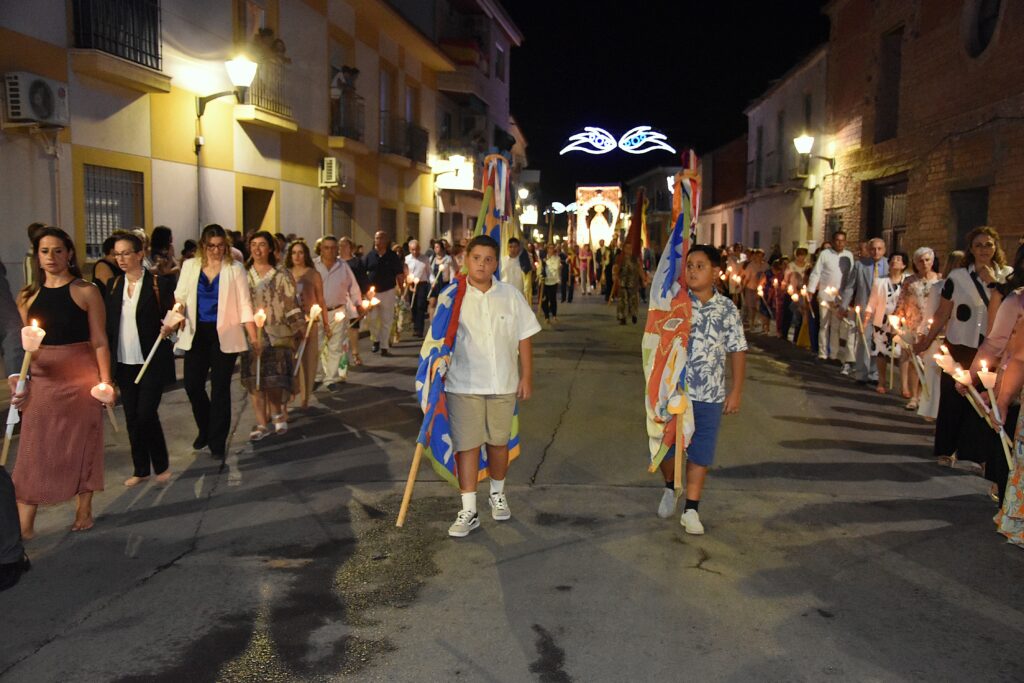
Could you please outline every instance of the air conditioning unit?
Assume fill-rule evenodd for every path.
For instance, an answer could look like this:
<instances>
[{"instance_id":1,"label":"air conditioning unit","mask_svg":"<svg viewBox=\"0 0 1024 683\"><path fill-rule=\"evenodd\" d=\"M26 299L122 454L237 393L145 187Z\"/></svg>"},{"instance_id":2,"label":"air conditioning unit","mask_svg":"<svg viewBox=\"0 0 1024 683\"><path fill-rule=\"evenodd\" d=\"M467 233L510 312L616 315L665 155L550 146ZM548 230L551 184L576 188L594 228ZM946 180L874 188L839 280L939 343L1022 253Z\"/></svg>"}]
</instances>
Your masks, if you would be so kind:
<instances>
[{"instance_id":1,"label":"air conditioning unit","mask_svg":"<svg viewBox=\"0 0 1024 683\"><path fill-rule=\"evenodd\" d=\"M341 176L341 166L337 158L328 156L322 159L319 176L319 187L334 187L340 184L345 184Z\"/></svg>"},{"instance_id":2,"label":"air conditioning unit","mask_svg":"<svg viewBox=\"0 0 1024 683\"><path fill-rule=\"evenodd\" d=\"M67 84L49 79L27 72L10 72L5 75L5 118L8 123L36 123L48 126L66 127L69 123L68 90Z\"/></svg>"}]
</instances>

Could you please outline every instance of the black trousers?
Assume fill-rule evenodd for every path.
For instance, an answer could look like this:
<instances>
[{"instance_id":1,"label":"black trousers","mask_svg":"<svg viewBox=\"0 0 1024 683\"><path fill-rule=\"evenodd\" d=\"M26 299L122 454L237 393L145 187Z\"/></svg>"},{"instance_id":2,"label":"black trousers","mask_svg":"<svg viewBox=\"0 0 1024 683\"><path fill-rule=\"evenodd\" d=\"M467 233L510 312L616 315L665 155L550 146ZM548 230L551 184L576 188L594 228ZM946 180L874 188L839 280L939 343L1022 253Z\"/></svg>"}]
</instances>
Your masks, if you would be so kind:
<instances>
[{"instance_id":1,"label":"black trousers","mask_svg":"<svg viewBox=\"0 0 1024 683\"><path fill-rule=\"evenodd\" d=\"M606 266L604 271L605 275L604 287L602 293L606 301L610 300L613 282L613 266L611 265Z\"/></svg>"},{"instance_id":2,"label":"black trousers","mask_svg":"<svg viewBox=\"0 0 1024 683\"><path fill-rule=\"evenodd\" d=\"M940 380L940 397L935 426L935 435L933 453L937 456L957 454L960 459L985 462L984 446L980 449L970 441L978 435L983 435L986 430L990 433L995 434L977 415L966 398L957 392L955 380L947 373L942 373ZM947 343L951 356L964 368L970 367L977 352L976 348ZM975 421L979 421L984 425L983 429L977 425Z\"/></svg>"},{"instance_id":3,"label":"black trousers","mask_svg":"<svg viewBox=\"0 0 1024 683\"><path fill-rule=\"evenodd\" d=\"M17 509L14 485L6 469L0 467L0 564L8 564L16 562L22 559L24 552L21 539L19 514Z\"/></svg>"},{"instance_id":4,"label":"black trousers","mask_svg":"<svg viewBox=\"0 0 1024 683\"><path fill-rule=\"evenodd\" d=\"M558 290L558 284L546 285L543 286L542 299L542 310L546 319L552 316L557 316Z\"/></svg>"},{"instance_id":5,"label":"black trousers","mask_svg":"<svg viewBox=\"0 0 1024 683\"><path fill-rule=\"evenodd\" d=\"M221 351L215 323L198 323L191 349L185 353L184 368L184 383L199 434L198 440L208 444L213 455L222 457L225 453L227 437L230 429L231 407L230 383L237 357L237 353L225 353ZM206 391L206 381L209 376L212 391L208 397Z\"/></svg>"},{"instance_id":6,"label":"black trousers","mask_svg":"<svg viewBox=\"0 0 1024 683\"><path fill-rule=\"evenodd\" d=\"M414 332L417 336L423 336L425 329L425 324L428 306L428 295L430 290L430 286L428 282L418 282L412 296L411 308Z\"/></svg>"},{"instance_id":7,"label":"black trousers","mask_svg":"<svg viewBox=\"0 0 1024 683\"><path fill-rule=\"evenodd\" d=\"M130 365L118 362L115 371L115 380L120 390L132 455L135 477L146 477L151 474L160 474L168 469L169 463L168 452L158 412L163 393L162 378L148 371L138 386L134 381L142 365Z\"/></svg>"}]
</instances>

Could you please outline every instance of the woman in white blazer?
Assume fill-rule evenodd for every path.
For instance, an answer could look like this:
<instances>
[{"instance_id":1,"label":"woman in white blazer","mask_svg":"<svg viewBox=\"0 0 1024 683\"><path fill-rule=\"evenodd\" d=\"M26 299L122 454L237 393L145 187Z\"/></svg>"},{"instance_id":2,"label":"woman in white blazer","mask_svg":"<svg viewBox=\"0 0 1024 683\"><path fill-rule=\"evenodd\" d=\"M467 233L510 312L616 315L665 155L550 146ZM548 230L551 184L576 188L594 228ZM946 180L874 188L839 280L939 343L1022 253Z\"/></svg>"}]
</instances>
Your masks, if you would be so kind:
<instances>
[{"instance_id":1,"label":"woman in white blazer","mask_svg":"<svg viewBox=\"0 0 1024 683\"><path fill-rule=\"evenodd\" d=\"M175 291L175 300L182 305L185 317L174 348L185 352L184 369L184 385L191 404L198 431L193 447L198 450L208 446L214 457L224 457L230 424L230 381L238 354L251 348L260 353L260 339L255 325L245 270L241 264L233 260L226 231L220 225L212 224L203 229L196 256L183 264ZM211 395L207 395L205 386L208 377L211 383Z\"/></svg>"}]
</instances>

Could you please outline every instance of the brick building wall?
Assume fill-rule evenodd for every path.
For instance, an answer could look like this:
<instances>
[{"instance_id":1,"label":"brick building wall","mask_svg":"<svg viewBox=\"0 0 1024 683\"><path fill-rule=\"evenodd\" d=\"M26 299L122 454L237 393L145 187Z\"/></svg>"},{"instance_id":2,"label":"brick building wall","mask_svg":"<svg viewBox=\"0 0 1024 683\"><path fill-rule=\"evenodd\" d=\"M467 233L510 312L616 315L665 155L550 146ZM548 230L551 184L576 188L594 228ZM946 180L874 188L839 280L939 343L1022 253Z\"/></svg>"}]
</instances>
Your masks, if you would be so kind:
<instances>
[{"instance_id":1,"label":"brick building wall","mask_svg":"<svg viewBox=\"0 0 1024 683\"><path fill-rule=\"evenodd\" d=\"M1024 230L1024 35L1024 3L1004 0L994 21L995 31L987 48L979 52L972 41L977 0L836 0L826 8L831 20L827 96L827 155L836 157L836 169L822 179L827 229L843 225L852 240L877 235L899 242L905 252L926 244L943 253L957 246L958 236L981 217L999 230L1005 247L1011 254ZM897 91L899 103L892 136L884 140L886 91L894 44L899 44L900 66ZM895 236L882 231L892 225Z\"/></svg>"}]
</instances>

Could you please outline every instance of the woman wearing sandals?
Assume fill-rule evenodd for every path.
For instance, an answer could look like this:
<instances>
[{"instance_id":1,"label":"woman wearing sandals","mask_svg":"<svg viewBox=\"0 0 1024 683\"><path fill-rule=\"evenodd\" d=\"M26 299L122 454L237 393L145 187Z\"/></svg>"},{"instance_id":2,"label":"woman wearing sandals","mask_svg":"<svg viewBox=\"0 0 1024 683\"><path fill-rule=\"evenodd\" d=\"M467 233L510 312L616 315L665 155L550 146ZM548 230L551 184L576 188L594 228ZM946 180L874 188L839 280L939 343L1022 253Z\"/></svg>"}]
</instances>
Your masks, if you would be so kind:
<instances>
[{"instance_id":1,"label":"woman wearing sandals","mask_svg":"<svg viewBox=\"0 0 1024 683\"><path fill-rule=\"evenodd\" d=\"M114 378L120 391L133 462L133 475L123 482L126 487L133 487L147 480L152 472L157 483L166 483L171 478L168 451L158 413L164 387L175 380L174 360L170 340L161 340L146 372L137 384L136 379L145 361L146 355L160 337L163 318L174 302L170 282L143 268L143 243L135 234L115 233L114 257L123 274L112 279L106 301L106 329L110 347L116 363Z\"/></svg>"},{"instance_id":2,"label":"woman wearing sandals","mask_svg":"<svg viewBox=\"0 0 1024 683\"><path fill-rule=\"evenodd\" d=\"M933 269L935 258L934 252L930 247L922 246L913 253L912 264L914 273L903 282L894 314L903 320L902 327L910 343L926 332L929 316L924 313L934 310L937 305L930 299L939 295L934 286L941 276ZM910 399L904 408L915 412L919 407L922 385L928 379L918 376L916 366L911 361L911 353L902 353L900 359L901 376L908 377L904 382L904 396Z\"/></svg>"},{"instance_id":3,"label":"woman wearing sandals","mask_svg":"<svg viewBox=\"0 0 1024 683\"><path fill-rule=\"evenodd\" d=\"M325 339L329 340L331 336L330 324L327 319L327 308L324 298L322 278L314 266L308 245L301 239L296 239L288 247L285 265L295 284L298 299L307 322L311 308L314 304L319 305L322 312L319 321L311 327L305 345L302 358L295 360L302 365L297 374L299 386L298 391L302 408L308 407L309 396L313 388L319 360L318 354L319 344L319 327L323 328Z\"/></svg>"},{"instance_id":4,"label":"woman wearing sandals","mask_svg":"<svg viewBox=\"0 0 1024 683\"><path fill-rule=\"evenodd\" d=\"M231 414L231 378L238 354L248 349L247 340L258 350L260 341L254 319L244 266L234 260L226 232L220 225L212 224L205 227L202 233L196 256L183 264L174 294L176 302L183 304L185 319L181 324L175 349L185 352L184 367L184 383L198 430L193 446L197 451L208 446L214 457L224 458ZM211 385L210 396L205 392L208 377ZM172 330L162 329L165 336Z\"/></svg>"},{"instance_id":5,"label":"woman wearing sandals","mask_svg":"<svg viewBox=\"0 0 1024 683\"><path fill-rule=\"evenodd\" d=\"M257 423L249 435L251 441L261 440L270 434L268 420L272 422L275 434L283 434L288 432L286 402L293 393L297 382L293 373L293 356L305 330L305 318L297 300L295 282L287 270L277 268L274 236L266 231L259 231L250 236L248 245L250 257L246 274L253 310L263 310L266 319L261 331L261 342L255 349L242 353L241 382L250 394Z\"/></svg>"},{"instance_id":6,"label":"woman wearing sandals","mask_svg":"<svg viewBox=\"0 0 1024 683\"><path fill-rule=\"evenodd\" d=\"M84 281L77 263L75 245L66 232L53 226L40 229L33 238L34 276L31 284L21 291L16 302L25 325L34 319L45 332L42 344L31 360L31 382L26 396L15 403L23 413L17 460L13 473L22 536L26 541L34 536L34 522L38 506L55 504L77 497L76 514L71 531L86 531L94 525L91 505L94 492L104 489L103 408L89 392L99 381L112 384L103 299L97 286Z\"/></svg>"}]
</instances>

